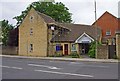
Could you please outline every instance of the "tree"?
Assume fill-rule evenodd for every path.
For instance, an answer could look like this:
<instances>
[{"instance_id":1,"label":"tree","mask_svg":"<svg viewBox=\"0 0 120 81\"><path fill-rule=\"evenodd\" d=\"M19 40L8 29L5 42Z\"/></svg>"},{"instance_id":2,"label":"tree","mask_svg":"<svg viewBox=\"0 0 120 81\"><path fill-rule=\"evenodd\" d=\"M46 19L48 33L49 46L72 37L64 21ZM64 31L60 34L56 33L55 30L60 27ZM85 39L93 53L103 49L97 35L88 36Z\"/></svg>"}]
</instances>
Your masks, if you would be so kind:
<instances>
[{"instance_id":1,"label":"tree","mask_svg":"<svg viewBox=\"0 0 120 81\"><path fill-rule=\"evenodd\" d=\"M28 12L31 8L32 7L37 11L38 11L47 15L53 18L55 21L59 22L63 23L61 22L71 23L72 22L71 15L73 14L69 13L69 9L66 7L65 6L63 3L59 2L55 3L56 2L34 2L30 4L31 5L27 7L25 11L22 11L22 14L18 16L17 16L13 18L17 20L17 26L20 25L20 24L23 20L27 14Z\"/></svg>"},{"instance_id":2,"label":"tree","mask_svg":"<svg viewBox=\"0 0 120 81\"><path fill-rule=\"evenodd\" d=\"M3 45L7 45L9 32L14 28L11 24L8 23L8 20L2 20L4 21L0 21L2 30L1 35L1 37L0 37L2 40Z\"/></svg>"}]
</instances>

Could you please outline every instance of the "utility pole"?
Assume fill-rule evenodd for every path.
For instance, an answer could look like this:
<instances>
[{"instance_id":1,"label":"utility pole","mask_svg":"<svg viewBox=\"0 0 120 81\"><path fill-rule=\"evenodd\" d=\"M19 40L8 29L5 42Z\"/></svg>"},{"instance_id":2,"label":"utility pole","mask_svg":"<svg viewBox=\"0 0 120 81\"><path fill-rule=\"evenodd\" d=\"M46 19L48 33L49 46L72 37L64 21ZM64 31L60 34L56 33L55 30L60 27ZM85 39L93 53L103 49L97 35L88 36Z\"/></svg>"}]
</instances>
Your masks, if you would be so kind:
<instances>
[{"instance_id":1,"label":"utility pole","mask_svg":"<svg viewBox=\"0 0 120 81\"><path fill-rule=\"evenodd\" d=\"M95 10L95 20L96 24L95 22L96 32L96 58L97 56L97 44L98 46L97 39L98 36L97 33L98 35L97 30L97 21L96 23L97 18L96 5L96 0L94 0Z\"/></svg>"}]
</instances>

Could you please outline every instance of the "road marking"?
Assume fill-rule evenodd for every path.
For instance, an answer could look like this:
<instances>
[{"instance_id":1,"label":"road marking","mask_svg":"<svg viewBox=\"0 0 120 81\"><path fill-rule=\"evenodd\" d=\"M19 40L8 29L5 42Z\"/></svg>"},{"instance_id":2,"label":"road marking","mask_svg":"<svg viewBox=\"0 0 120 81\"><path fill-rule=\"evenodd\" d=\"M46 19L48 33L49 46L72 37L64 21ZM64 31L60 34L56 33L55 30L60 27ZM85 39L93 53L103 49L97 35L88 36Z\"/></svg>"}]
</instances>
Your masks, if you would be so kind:
<instances>
[{"instance_id":1,"label":"road marking","mask_svg":"<svg viewBox=\"0 0 120 81\"><path fill-rule=\"evenodd\" d=\"M4 66L0 66L0 67L7 68L15 69L19 69L20 70L24 68L16 67Z\"/></svg>"},{"instance_id":2,"label":"road marking","mask_svg":"<svg viewBox=\"0 0 120 81\"><path fill-rule=\"evenodd\" d=\"M34 70L34 71L47 73L59 74L63 75L67 75L78 76L87 77L91 77L91 78L95 76L89 75L77 74L71 73L67 73L59 72L51 71L39 70Z\"/></svg>"},{"instance_id":3,"label":"road marking","mask_svg":"<svg viewBox=\"0 0 120 81\"><path fill-rule=\"evenodd\" d=\"M93 67L105 68L109 68L109 66L102 66L90 65L83 65L81 66Z\"/></svg>"},{"instance_id":4,"label":"road marking","mask_svg":"<svg viewBox=\"0 0 120 81\"><path fill-rule=\"evenodd\" d=\"M62 69L60 68L59 68L52 66L41 65L35 64L29 64L27 65L32 66L43 67L51 69Z\"/></svg>"},{"instance_id":5,"label":"road marking","mask_svg":"<svg viewBox=\"0 0 120 81\"><path fill-rule=\"evenodd\" d=\"M70 64L82 64L84 63L74 62L70 62Z\"/></svg>"},{"instance_id":6,"label":"road marking","mask_svg":"<svg viewBox=\"0 0 120 81\"><path fill-rule=\"evenodd\" d=\"M80 66L83 66L94 67L107 68L109 68L109 66L102 66L98 65L100 66L96 65L87 65L82 63L74 62L70 62L70 64L78 64L76 65L80 64Z\"/></svg>"}]
</instances>

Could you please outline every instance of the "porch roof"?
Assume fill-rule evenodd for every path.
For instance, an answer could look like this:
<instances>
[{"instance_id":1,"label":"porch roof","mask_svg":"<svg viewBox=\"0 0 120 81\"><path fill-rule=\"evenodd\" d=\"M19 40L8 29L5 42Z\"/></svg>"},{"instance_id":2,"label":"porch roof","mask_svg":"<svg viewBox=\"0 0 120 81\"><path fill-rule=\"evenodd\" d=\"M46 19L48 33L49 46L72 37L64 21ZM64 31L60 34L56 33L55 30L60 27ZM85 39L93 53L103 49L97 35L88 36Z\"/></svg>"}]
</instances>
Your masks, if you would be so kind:
<instances>
[{"instance_id":1,"label":"porch roof","mask_svg":"<svg viewBox=\"0 0 120 81\"><path fill-rule=\"evenodd\" d=\"M98 27L97 29L97 33L98 35L96 35L96 28L92 26L88 25L77 24L63 23L57 23L60 25L65 27L66 28L70 29L71 31L66 32L62 33L58 33L55 37L51 39L51 42L75 42L84 32L88 35L95 40L97 36L98 36L99 39L101 35L101 31Z\"/></svg>"}]
</instances>

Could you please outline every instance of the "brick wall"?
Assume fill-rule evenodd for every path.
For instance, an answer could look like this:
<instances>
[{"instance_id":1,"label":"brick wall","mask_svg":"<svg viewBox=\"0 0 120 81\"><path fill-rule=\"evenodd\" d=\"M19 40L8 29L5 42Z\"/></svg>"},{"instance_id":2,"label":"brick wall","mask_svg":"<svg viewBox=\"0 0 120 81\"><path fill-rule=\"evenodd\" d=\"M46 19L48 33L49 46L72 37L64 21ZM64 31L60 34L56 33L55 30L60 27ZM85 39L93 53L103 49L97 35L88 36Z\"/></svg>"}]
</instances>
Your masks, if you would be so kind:
<instances>
[{"instance_id":1,"label":"brick wall","mask_svg":"<svg viewBox=\"0 0 120 81\"><path fill-rule=\"evenodd\" d=\"M106 31L109 31L110 29L111 33L111 37L115 36L115 32L118 28L118 19L110 13L108 12L106 12L97 20L98 21L93 24L94 26L95 24L99 27L101 28L102 32L102 37L109 37L107 36L106 35Z\"/></svg>"},{"instance_id":2,"label":"brick wall","mask_svg":"<svg viewBox=\"0 0 120 81\"><path fill-rule=\"evenodd\" d=\"M98 46L96 58L99 59L108 59L108 46L106 45L100 45L102 46Z\"/></svg>"}]
</instances>

